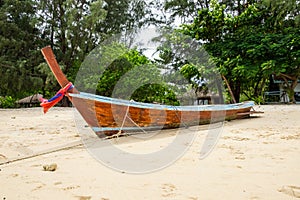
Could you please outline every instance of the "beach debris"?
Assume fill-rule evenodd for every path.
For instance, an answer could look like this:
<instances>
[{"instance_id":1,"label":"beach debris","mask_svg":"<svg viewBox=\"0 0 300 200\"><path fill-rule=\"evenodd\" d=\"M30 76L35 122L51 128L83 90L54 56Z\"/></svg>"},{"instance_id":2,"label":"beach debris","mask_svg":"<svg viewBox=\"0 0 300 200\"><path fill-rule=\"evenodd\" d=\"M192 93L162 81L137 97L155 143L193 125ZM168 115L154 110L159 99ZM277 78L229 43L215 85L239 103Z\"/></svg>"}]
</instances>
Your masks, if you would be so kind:
<instances>
[{"instance_id":1,"label":"beach debris","mask_svg":"<svg viewBox=\"0 0 300 200\"><path fill-rule=\"evenodd\" d=\"M55 163L53 163L49 165L43 165L44 172L45 171L55 171L57 168L57 164Z\"/></svg>"},{"instance_id":2,"label":"beach debris","mask_svg":"<svg viewBox=\"0 0 300 200\"><path fill-rule=\"evenodd\" d=\"M300 187L296 186L283 186L279 189L278 190L278 191L294 197L299 198L300 198Z\"/></svg>"},{"instance_id":3,"label":"beach debris","mask_svg":"<svg viewBox=\"0 0 300 200\"><path fill-rule=\"evenodd\" d=\"M79 200L90 200L91 198L91 196L78 196L79 198Z\"/></svg>"},{"instance_id":4,"label":"beach debris","mask_svg":"<svg viewBox=\"0 0 300 200\"><path fill-rule=\"evenodd\" d=\"M0 155L0 159L7 159L7 157L5 155L1 154Z\"/></svg>"}]
</instances>

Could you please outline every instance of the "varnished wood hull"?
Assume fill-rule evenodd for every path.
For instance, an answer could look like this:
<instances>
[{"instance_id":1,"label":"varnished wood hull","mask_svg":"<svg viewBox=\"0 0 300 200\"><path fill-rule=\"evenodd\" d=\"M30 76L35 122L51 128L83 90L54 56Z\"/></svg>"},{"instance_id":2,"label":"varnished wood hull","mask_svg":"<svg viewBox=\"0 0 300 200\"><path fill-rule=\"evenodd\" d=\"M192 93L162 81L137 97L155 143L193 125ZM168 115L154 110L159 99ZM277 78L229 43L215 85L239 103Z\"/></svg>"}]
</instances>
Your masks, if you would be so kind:
<instances>
[{"instance_id":1,"label":"varnished wood hull","mask_svg":"<svg viewBox=\"0 0 300 200\"><path fill-rule=\"evenodd\" d=\"M172 106L153 104L141 103L122 100L85 93L81 93L74 88L70 92L68 96L71 101L90 127L98 134L102 134L110 135L122 131L127 131L161 129L184 127L206 124L227 120L232 120L240 118L249 117L251 108L255 104L252 102L246 102L237 104L219 105L186 106ZM69 82L61 70L50 47L44 47L42 52L50 68L55 76L61 87L65 87Z\"/></svg>"},{"instance_id":2,"label":"varnished wood hull","mask_svg":"<svg viewBox=\"0 0 300 200\"><path fill-rule=\"evenodd\" d=\"M83 93L79 94L71 94L73 104L83 117L90 127L99 134L103 133L107 135L113 134L119 131L137 131L153 129L163 129L183 127L206 124L227 120L232 120L240 118L249 117L253 102L246 102L237 104L223 105L182 106L171 106L133 102L105 97Z\"/></svg>"}]
</instances>

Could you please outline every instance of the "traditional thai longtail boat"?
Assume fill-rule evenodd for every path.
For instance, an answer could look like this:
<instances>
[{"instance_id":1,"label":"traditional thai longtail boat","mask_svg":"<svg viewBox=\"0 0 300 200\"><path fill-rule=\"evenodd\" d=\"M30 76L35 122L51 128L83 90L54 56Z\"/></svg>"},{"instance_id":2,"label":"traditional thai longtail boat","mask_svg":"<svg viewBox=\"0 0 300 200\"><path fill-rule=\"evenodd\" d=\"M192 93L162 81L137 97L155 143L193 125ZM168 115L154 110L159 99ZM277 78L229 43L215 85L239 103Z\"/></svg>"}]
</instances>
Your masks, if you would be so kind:
<instances>
[{"instance_id":1,"label":"traditional thai longtail boat","mask_svg":"<svg viewBox=\"0 0 300 200\"><path fill-rule=\"evenodd\" d=\"M82 116L87 123L94 131L99 136L103 136L130 131L145 131L159 129L167 129L199 125L222 121L249 117L252 112L251 110L255 103L251 101L241 103L231 104L202 105L188 106L176 106L145 103L138 102L119 99L101 96L77 91L68 80L60 68L52 51L51 47L47 46L41 50L47 62L58 82L62 88L55 97L49 100L42 100L41 104L44 108L44 112L45 112L66 94L72 103Z\"/></svg>"}]
</instances>

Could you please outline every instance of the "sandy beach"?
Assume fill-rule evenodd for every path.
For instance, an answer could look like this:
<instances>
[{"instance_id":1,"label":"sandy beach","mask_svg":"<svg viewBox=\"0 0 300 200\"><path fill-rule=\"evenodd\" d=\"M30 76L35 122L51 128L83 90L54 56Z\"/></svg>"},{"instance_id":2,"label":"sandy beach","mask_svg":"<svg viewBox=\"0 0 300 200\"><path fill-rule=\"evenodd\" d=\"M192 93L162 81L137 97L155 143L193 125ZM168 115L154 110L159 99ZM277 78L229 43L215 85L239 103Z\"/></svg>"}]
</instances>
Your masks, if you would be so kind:
<instances>
[{"instance_id":1,"label":"sandy beach","mask_svg":"<svg viewBox=\"0 0 300 200\"><path fill-rule=\"evenodd\" d=\"M100 200L141 199L215 200L224 199L275 200L296 199L300 198L300 105L264 105L262 106L255 106L255 110L264 111L259 117L225 122L220 139L211 154L204 159L199 160L199 154L203 140L207 132L204 128L198 130L196 138L188 150L181 158L171 165L155 172L142 174L130 174L117 171L105 166L95 159L82 144L81 137L74 121L74 108L52 108L45 116L40 108L0 109L0 199L12 200L19 199L71 199L84 200L95 199ZM174 135L169 130L164 137L145 141L135 140L128 137L117 138L114 142L126 149L134 151L162 148ZM57 164L57 169L53 171L45 171L42 167L53 163Z\"/></svg>"}]
</instances>

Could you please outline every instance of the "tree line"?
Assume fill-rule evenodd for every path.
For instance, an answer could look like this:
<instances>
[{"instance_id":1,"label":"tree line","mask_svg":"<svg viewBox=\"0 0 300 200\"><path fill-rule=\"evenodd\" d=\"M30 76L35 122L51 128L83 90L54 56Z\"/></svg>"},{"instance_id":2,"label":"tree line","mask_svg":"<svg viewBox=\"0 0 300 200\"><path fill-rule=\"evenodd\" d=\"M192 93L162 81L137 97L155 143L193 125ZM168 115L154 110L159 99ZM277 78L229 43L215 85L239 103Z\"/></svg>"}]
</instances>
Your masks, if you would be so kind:
<instances>
[{"instance_id":1,"label":"tree line","mask_svg":"<svg viewBox=\"0 0 300 200\"><path fill-rule=\"evenodd\" d=\"M43 59L40 50L43 46L51 45L58 61L69 80L73 81L85 57L104 40L116 34L152 25L158 27L174 26L174 22L182 24L176 29L183 34L188 35L201 43L216 65L219 72L228 82L236 101L251 99L261 102L262 93L266 90L270 75L274 74L287 82L291 98L300 75L299 56L300 31L299 26L300 19L299 14L299 0L280 1L260 0L202 0L198 1L188 0L143 1L139 0L0 0L0 96L16 99L39 92L46 96L50 96L59 88ZM172 47L158 49L161 57L160 62L172 66L175 71L181 71L180 63L186 67L185 62L174 62L172 51ZM102 88L97 93L102 94L111 89L111 85L106 90ZM195 67L200 76L207 72ZM108 80L102 80L101 85ZM158 90L156 85L152 90ZM140 96L136 92L135 96ZM138 59L142 58L135 55Z\"/></svg>"}]
</instances>

